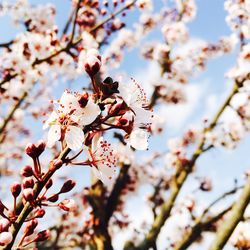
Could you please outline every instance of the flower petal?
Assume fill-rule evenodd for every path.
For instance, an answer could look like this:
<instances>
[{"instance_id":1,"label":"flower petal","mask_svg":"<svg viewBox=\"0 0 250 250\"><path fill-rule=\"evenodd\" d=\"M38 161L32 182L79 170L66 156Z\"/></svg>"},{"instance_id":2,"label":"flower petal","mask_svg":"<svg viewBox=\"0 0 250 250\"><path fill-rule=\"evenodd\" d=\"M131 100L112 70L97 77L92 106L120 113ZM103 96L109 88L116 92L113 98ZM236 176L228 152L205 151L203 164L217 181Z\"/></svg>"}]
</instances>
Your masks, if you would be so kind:
<instances>
[{"instance_id":1,"label":"flower petal","mask_svg":"<svg viewBox=\"0 0 250 250\"><path fill-rule=\"evenodd\" d=\"M66 129L65 140L66 142L68 147L74 151L80 149L83 143L84 138L84 134L81 128L74 126L68 126L67 131Z\"/></svg>"},{"instance_id":2,"label":"flower petal","mask_svg":"<svg viewBox=\"0 0 250 250\"><path fill-rule=\"evenodd\" d=\"M53 111L43 126L43 129L47 129L51 124L51 123L56 121L58 119L58 115L57 112Z\"/></svg>"},{"instance_id":3,"label":"flower petal","mask_svg":"<svg viewBox=\"0 0 250 250\"><path fill-rule=\"evenodd\" d=\"M79 109L80 107L77 98L72 94L66 91L65 90L61 97L60 101L60 105L58 109L60 111L66 114L70 113L73 109Z\"/></svg>"},{"instance_id":4,"label":"flower petal","mask_svg":"<svg viewBox=\"0 0 250 250\"><path fill-rule=\"evenodd\" d=\"M108 187L110 187L113 182L113 181L116 176L116 168L117 167L113 166L108 167L107 165L102 165L104 166L97 166L100 168L98 169L94 166L92 166L92 170L95 176L100 180Z\"/></svg>"},{"instance_id":5,"label":"flower petal","mask_svg":"<svg viewBox=\"0 0 250 250\"><path fill-rule=\"evenodd\" d=\"M138 150L146 150L148 147L148 133L145 131L141 129L134 129L130 135L129 140L130 145L134 148Z\"/></svg>"},{"instance_id":6,"label":"flower petal","mask_svg":"<svg viewBox=\"0 0 250 250\"><path fill-rule=\"evenodd\" d=\"M80 123L82 126L91 124L97 117L100 113L101 111L98 105L93 102L90 97L85 108L84 108L80 119L81 119Z\"/></svg>"},{"instance_id":7,"label":"flower petal","mask_svg":"<svg viewBox=\"0 0 250 250\"><path fill-rule=\"evenodd\" d=\"M48 135L47 145L48 147L52 147L55 143L56 141L60 140L61 136L61 130L60 125L52 125L49 130Z\"/></svg>"},{"instance_id":8,"label":"flower petal","mask_svg":"<svg viewBox=\"0 0 250 250\"><path fill-rule=\"evenodd\" d=\"M135 124L136 126L145 125L152 123L152 119L153 115L152 111L146 110L144 108L138 107L134 107L133 110L134 111L136 115L135 116Z\"/></svg>"}]
</instances>

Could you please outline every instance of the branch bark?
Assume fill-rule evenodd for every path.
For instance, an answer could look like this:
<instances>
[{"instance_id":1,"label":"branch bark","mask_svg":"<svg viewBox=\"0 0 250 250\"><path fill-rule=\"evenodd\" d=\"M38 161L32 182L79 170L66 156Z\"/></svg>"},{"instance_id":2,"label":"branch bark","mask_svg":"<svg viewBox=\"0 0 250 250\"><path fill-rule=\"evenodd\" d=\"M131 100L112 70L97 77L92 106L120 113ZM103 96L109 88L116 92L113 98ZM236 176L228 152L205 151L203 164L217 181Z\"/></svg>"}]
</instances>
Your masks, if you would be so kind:
<instances>
[{"instance_id":1,"label":"branch bark","mask_svg":"<svg viewBox=\"0 0 250 250\"><path fill-rule=\"evenodd\" d=\"M250 177L248 177L248 179L241 194L239 198L235 203L230 214L229 218L219 227L218 232L214 241L209 249L210 250L222 250L226 244L231 235L238 224L243 218L245 210L249 204L250 200Z\"/></svg>"}]
</instances>

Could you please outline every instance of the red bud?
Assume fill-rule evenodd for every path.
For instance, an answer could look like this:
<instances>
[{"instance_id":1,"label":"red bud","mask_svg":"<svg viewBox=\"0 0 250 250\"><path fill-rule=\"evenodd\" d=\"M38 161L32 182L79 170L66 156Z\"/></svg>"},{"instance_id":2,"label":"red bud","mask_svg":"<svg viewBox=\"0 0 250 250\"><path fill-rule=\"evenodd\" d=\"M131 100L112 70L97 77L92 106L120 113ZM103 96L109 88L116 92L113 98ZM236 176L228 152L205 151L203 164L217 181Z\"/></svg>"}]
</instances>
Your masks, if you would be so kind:
<instances>
[{"instance_id":1,"label":"red bud","mask_svg":"<svg viewBox=\"0 0 250 250\"><path fill-rule=\"evenodd\" d=\"M23 179L22 184L24 189L29 188L33 188L34 186L34 181L32 177L27 177Z\"/></svg>"},{"instance_id":2,"label":"red bud","mask_svg":"<svg viewBox=\"0 0 250 250\"><path fill-rule=\"evenodd\" d=\"M47 199L47 200L51 202L55 202L58 201L59 197L59 195L57 194L55 194L53 195Z\"/></svg>"},{"instance_id":3,"label":"red bud","mask_svg":"<svg viewBox=\"0 0 250 250\"><path fill-rule=\"evenodd\" d=\"M27 189L23 189L23 196L26 201L31 202L34 200L34 190L31 188L25 188Z\"/></svg>"},{"instance_id":4,"label":"red bud","mask_svg":"<svg viewBox=\"0 0 250 250\"><path fill-rule=\"evenodd\" d=\"M65 182L61 189L59 193L66 193L72 190L76 184L73 180L69 180Z\"/></svg>"},{"instance_id":5,"label":"red bud","mask_svg":"<svg viewBox=\"0 0 250 250\"><path fill-rule=\"evenodd\" d=\"M39 242L47 240L51 237L51 234L49 230L46 230L39 232L36 237L34 241L35 242Z\"/></svg>"},{"instance_id":6,"label":"red bud","mask_svg":"<svg viewBox=\"0 0 250 250\"><path fill-rule=\"evenodd\" d=\"M28 222L26 227L25 230L25 235L28 236L34 233L35 228L37 227L38 223L37 219L32 219L32 220Z\"/></svg>"},{"instance_id":7,"label":"red bud","mask_svg":"<svg viewBox=\"0 0 250 250\"><path fill-rule=\"evenodd\" d=\"M15 199L16 198L17 198L21 192L21 184L17 182L16 182L12 184L11 187L11 192Z\"/></svg>"},{"instance_id":8,"label":"red bud","mask_svg":"<svg viewBox=\"0 0 250 250\"><path fill-rule=\"evenodd\" d=\"M34 176L33 175L33 170L31 166L27 165L28 166L25 166L22 168L20 172L21 176L26 177Z\"/></svg>"}]
</instances>

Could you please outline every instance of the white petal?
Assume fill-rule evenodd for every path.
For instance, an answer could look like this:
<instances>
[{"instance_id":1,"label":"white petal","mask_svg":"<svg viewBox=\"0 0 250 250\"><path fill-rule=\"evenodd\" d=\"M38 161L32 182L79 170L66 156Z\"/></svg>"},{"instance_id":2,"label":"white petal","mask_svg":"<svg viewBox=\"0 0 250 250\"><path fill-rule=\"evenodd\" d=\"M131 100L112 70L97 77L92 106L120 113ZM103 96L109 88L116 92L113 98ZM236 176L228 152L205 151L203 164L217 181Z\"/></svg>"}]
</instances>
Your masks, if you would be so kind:
<instances>
[{"instance_id":1,"label":"white petal","mask_svg":"<svg viewBox=\"0 0 250 250\"><path fill-rule=\"evenodd\" d=\"M91 149L93 153L98 149L98 146L100 146L99 143L102 139L103 141L103 136L102 138L101 133L96 133L92 139Z\"/></svg>"},{"instance_id":2,"label":"white petal","mask_svg":"<svg viewBox=\"0 0 250 250\"><path fill-rule=\"evenodd\" d=\"M79 105L77 98L72 94L66 91L65 90L60 100L60 104L63 106L59 106L58 110L62 111L64 114L69 113L72 109L76 109L80 108Z\"/></svg>"},{"instance_id":3,"label":"white petal","mask_svg":"<svg viewBox=\"0 0 250 250\"><path fill-rule=\"evenodd\" d=\"M99 172L101 173L101 181L107 186L111 186L109 185L113 182L112 181L116 176L116 168L115 166L111 166L109 167L105 165L106 166L103 166L99 168Z\"/></svg>"},{"instance_id":4,"label":"white petal","mask_svg":"<svg viewBox=\"0 0 250 250\"><path fill-rule=\"evenodd\" d=\"M148 133L141 129L134 129L130 135L129 139L129 143L130 143L132 147L138 150L146 150L148 147Z\"/></svg>"},{"instance_id":5,"label":"white petal","mask_svg":"<svg viewBox=\"0 0 250 250\"><path fill-rule=\"evenodd\" d=\"M52 125L49 130L48 135L47 145L48 147L52 147L55 143L57 141L61 138L61 130L60 125Z\"/></svg>"},{"instance_id":6,"label":"white petal","mask_svg":"<svg viewBox=\"0 0 250 250\"><path fill-rule=\"evenodd\" d=\"M80 119L81 119L80 123L82 126L91 124L97 117L100 113L101 111L98 105L94 103L91 99L89 99L87 104L85 108L84 108Z\"/></svg>"},{"instance_id":7,"label":"white petal","mask_svg":"<svg viewBox=\"0 0 250 250\"><path fill-rule=\"evenodd\" d=\"M152 119L153 113L150 111L140 107L133 107L133 111L136 113L135 118L135 125L138 125L139 126L143 124L148 124L152 123Z\"/></svg>"},{"instance_id":8,"label":"white petal","mask_svg":"<svg viewBox=\"0 0 250 250\"><path fill-rule=\"evenodd\" d=\"M58 114L54 111L53 111L43 126L43 129L47 129L50 125L50 124L58 119Z\"/></svg>"},{"instance_id":9,"label":"white petal","mask_svg":"<svg viewBox=\"0 0 250 250\"><path fill-rule=\"evenodd\" d=\"M98 170L96 167L92 166L92 170L95 176L101 181L108 187L110 187L112 184L115 177L117 176L116 172L116 168L115 166L109 167L105 165L101 166L97 166L100 168Z\"/></svg>"},{"instance_id":10,"label":"white petal","mask_svg":"<svg viewBox=\"0 0 250 250\"><path fill-rule=\"evenodd\" d=\"M95 166L92 166L92 170L94 174L97 179L101 180L101 174Z\"/></svg>"},{"instance_id":11,"label":"white petal","mask_svg":"<svg viewBox=\"0 0 250 250\"><path fill-rule=\"evenodd\" d=\"M74 126L68 126L67 131L66 129L65 140L66 142L68 147L74 151L80 149L83 143L84 138L84 134L81 128Z\"/></svg>"}]
</instances>

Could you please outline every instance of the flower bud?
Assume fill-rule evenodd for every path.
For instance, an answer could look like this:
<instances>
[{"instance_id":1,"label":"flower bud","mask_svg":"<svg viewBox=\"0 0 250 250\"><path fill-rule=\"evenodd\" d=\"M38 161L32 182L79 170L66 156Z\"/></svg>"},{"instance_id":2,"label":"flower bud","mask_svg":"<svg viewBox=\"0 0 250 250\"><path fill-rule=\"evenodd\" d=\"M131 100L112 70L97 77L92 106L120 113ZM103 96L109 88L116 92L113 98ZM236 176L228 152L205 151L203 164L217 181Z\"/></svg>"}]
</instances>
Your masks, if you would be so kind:
<instances>
[{"instance_id":1,"label":"flower bud","mask_svg":"<svg viewBox=\"0 0 250 250\"><path fill-rule=\"evenodd\" d=\"M31 143L27 144L27 145L25 149L26 154L33 158L34 156L35 149L35 145Z\"/></svg>"},{"instance_id":2,"label":"flower bud","mask_svg":"<svg viewBox=\"0 0 250 250\"><path fill-rule=\"evenodd\" d=\"M44 209L40 209L36 211L34 217L38 218L42 218L45 214L45 210Z\"/></svg>"},{"instance_id":3,"label":"flower bud","mask_svg":"<svg viewBox=\"0 0 250 250\"><path fill-rule=\"evenodd\" d=\"M38 156L37 157L41 155L44 151L45 150L46 144L43 140L39 140L36 144L37 152Z\"/></svg>"},{"instance_id":4,"label":"flower bud","mask_svg":"<svg viewBox=\"0 0 250 250\"><path fill-rule=\"evenodd\" d=\"M66 199L57 205L63 210L69 212L75 211L77 208L77 206L74 200L72 199Z\"/></svg>"},{"instance_id":5,"label":"flower bud","mask_svg":"<svg viewBox=\"0 0 250 250\"><path fill-rule=\"evenodd\" d=\"M20 172L21 176L26 177L34 176L33 175L33 170L31 166L27 165L23 167Z\"/></svg>"},{"instance_id":6,"label":"flower bud","mask_svg":"<svg viewBox=\"0 0 250 250\"><path fill-rule=\"evenodd\" d=\"M41 140L40 140L35 144L30 143L26 146L25 150L27 155L28 154L31 158L36 158L40 156L43 152L45 149L46 144Z\"/></svg>"},{"instance_id":7,"label":"flower bud","mask_svg":"<svg viewBox=\"0 0 250 250\"><path fill-rule=\"evenodd\" d=\"M52 179L48 179L50 180L46 183L45 188L48 189L53 185L53 180Z\"/></svg>"},{"instance_id":8,"label":"flower bud","mask_svg":"<svg viewBox=\"0 0 250 250\"><path fill-rule=\"evenodd\" d=\"M65 182L61 189L59 193L66 193L72 190L76 184L73 180L69 180Z\"/></svg>"},{"instance_id":9,"label":"flower bud","mask_svg":"<svg viewBox=\"0 0 250 250\"><path fill-rule=\"evenodd\" d=\"M30 202L34 200L34 195L35 197L34 192L35 191L31 188L26 188L24 189L23 190L23 197L26 201Z\"/></svg>"},{"instance_id":10,"label":"flower bud","mask_svg":"<svg viewBox=\"0 0 250 250\"><path fill-rule=\"evenodd\" d=\"M54 202L58 201L59 197L59 195L57 194L55 194L53 195L47 199L49 202Z\"/></svg>"},{"instance_id":11,"label":"flower bud","mask_svg":"<svg viewBox=\"0 0 250 250\"><path fill-rule=\"evenodd\" d=\"M0 234L0 245L3 246L7 245L12 242L13 237L11 233L9 232L3 232L1 233Z\"/></svg>"},{"instance_id":12,"label":"flower bud","mask_svg":"<svg viewBox=\"0 0 250 250\"><path fill-rule=\"evenodd\" d=\"M4 218L0 219L0 232L7 231L10 225L10 221L8 219Z\"/></svg>"},{"instance_id":13,"label":"flower bud","mask_svg":"<svg viewBox=\"0 0 250 250\"><path fill-rule=\"evenodd\" d=\"M26 227L25 230L25 235L28 236L34 233L35 228L37 227L38 223L37 219L32 219L32 220L28 222Z\"/></svg>"},{"instance_id":14,"label":"flower bud","mask_svg":"<svg viewBox=\"0 0 250 250\"><path fill-rule=\"evenodd\" d=\"M21 184L17 182L16 182L12 184L11 187L11 192L14 198L17 198L21 192Z\"/></svg>"},{"instance_id":15,"label":"flower bud","mask_svg":"<svg viewBox=\"0 0 250 250\"><path fill-rule=\"evenodd\" d=\"M49 230L45 230L40 232L39 232L34 240L34 242L39 242L47 240L51 237L51 234Z\"/></svg>"},{"instance_id":16,"label":"flower bud","mask_svg":"<svg viewBox=\"0 0 250 250\"><path fill-rule=\"evenodd\" d=\"M78 99L78 102L81 108L83 108L87 105L89 96L88 93L83 93L85 94L80 95Z\"/></svg>"},{"instance_id":17,"label":"flower bud","mask_svg":"<svg viewBox=\"0 0 250 250\"><path fill-rule=\"evenodd\" d=\"M27 177L23 179L22 184L23 188L25 189L29 188L33 188L34 186L34 181L32 177Z\"/></svg>"},{"instance_id":18,"label":"flower bud","mask_svg":"<svg viewBox=\"0 0 250 250\"><path fill-rule=\"evenodd\" d=\"M92 77L97 74L100 69L101 65L101 62L96 56L92 55L88 55L86 59L86 61L84 67L85 67L85 71L88 73L90 77Z\"/></svg>"},{"instance_id":19,"label":"flower bud","mask_svg":"<svg viewBox=\"0 0 250 250\"><path fill-rule=\"evenodd\" d=\"M111 95L115 93L119 93L118 86L119 88L119 83L117 81L113 82L113 79L111 77L107 77L101 84L100 87L101 89L103 94L107 96Z\"/></svg>"}]
</instances>

